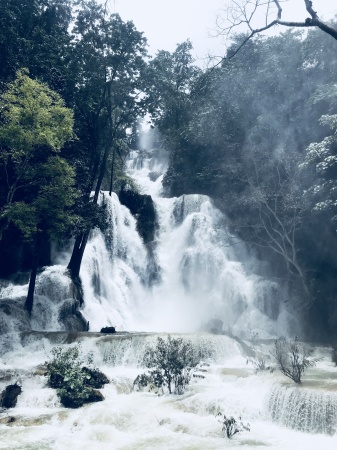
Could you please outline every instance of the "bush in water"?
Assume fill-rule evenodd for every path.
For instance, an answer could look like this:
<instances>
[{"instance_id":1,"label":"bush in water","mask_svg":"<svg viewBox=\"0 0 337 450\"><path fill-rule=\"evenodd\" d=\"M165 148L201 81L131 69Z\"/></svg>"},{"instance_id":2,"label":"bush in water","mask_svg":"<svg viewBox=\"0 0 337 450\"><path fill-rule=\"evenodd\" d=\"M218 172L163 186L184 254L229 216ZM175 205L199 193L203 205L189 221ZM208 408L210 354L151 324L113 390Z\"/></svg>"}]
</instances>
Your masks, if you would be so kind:
<instances>
[{"instance_id":1,"label":"bush in water","mask_svg":"<svg viewBox=\"0 0 337 450\"><path fill-rule=\"evenodd\" d=\"M237 422L234 417L228 417L220 412L216 415L221 417L222 418L218 421L222 424L222 432L226 432L226 436L229 438L233 437L235 434L241 432L245 430L250 432L250 425L249 423L245 424L241 421L241 417L239 418L241 422Z\"/></svg>"},{"instance_id":2,"label":"bush in water","mask_svg":"<svg viewBox=\"0 0 337 450\"><path fill-rule=\"evenodd\" d=\"M150 369L148 373L137 376L134 382L134 387L140 389L144 387L156 388L162 390L167 389L168 393L182 394L189 383L192 376L202 378L205 376L199 373L206 371L200 363L200 356L195 353L191 342L184 342L182 338L173 338L169 335L167 340L157 337L157 344L155 348L147 347L144 357L144 365Z\"/></svg>"},{"instance_id":3,"label":"bush in water","mask_svg":"<svg viewBox=\"0 0 337 450\"><path fill-rule=\"evenodd\" d=\"M300 384L303 373L309 367L313 367L319 359L308 358L313 354L314 349L306 347L300 342L296 336L292 341L282 337L275 340L275 352L274 356L276 360L278 367L283 374L291 379L296 383Z\"/></svg>"},{"instance_id":4,"label":"bush in water","mask_svg":"<svg viewBox=\"0 0 337 450\"><path fill-rule=\"evenodd\" d=\"M48 383L50 387L57 389L57 393L60 398L62 404L67 407L73 408L77 408L81 406L85 403L100 401L104 400L103 394L93 388L100 388L109 381L105 375L98 370L89 368L84 365L84 361L80 356L80 345L65 350L61 347L57 347L52 350L52 359L46 363L48 372Z\"/></svg>"}]
</instances>

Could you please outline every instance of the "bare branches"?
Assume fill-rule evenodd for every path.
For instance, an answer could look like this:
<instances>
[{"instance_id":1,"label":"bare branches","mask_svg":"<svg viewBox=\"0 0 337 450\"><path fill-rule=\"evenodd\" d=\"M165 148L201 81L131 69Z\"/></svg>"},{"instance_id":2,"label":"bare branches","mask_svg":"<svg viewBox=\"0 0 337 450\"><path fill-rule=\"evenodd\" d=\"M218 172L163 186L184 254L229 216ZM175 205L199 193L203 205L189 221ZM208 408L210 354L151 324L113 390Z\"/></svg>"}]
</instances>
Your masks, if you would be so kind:
<instances>
[{"instance_id":1,"label":"bare branches","mask_svg":"<svg viewBox=\"0 0 337 450\"><path fill-rule=\"evenodd\" d=\"M331 25L324 22L320 19L317 13L313 8L313 2L310 0L303 0L305 8L310 16L299 22L282 20L283 10L281 6L281 0L231 0L230 4L224 12L224 15L219 16L217 20L218 34L230 40L235 33L239 32L246 33L246 36L238 47L232 51L227 55L227 59L234 57L242 48L246 43L256 35L264 32L273 27L278 25L286 27L304 28L315 27L320 29L337 40L337 29ZM262 20L264 20L264 25L262 26Z\"/></svg>"}]
</instances>

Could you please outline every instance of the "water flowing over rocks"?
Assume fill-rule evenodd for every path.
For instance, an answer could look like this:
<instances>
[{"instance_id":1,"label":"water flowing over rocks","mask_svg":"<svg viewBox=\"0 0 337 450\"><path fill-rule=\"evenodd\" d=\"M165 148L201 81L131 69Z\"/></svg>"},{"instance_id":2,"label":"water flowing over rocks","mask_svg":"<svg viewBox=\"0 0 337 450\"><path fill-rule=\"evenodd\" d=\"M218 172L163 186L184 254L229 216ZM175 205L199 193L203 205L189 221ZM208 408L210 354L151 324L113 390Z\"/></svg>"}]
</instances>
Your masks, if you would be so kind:
<instances>
[{"instance_id":1,"label":"water flowing over rocks","mask_svg":"<svg viewBox=\"0 0 337 450\"><path fill-rule=\"evenodd\" d=\"M286 386L275 386L272 390L268 404L270 413L272 420L289 428L310 433L323 433L329 435L334 435L337 430L337 392L335 393L313 390L312 389Z\"/></svg>"},{"instance_id":2,"label":"water flowing over rocks","mask_svg":"<svg viewBox=\"0 0 337 450\"><path fill-rule=\"evenodd\" d=\"M251 424L250 433L235 435L230 444L232 448L270 448L284 450L320 448L336 450L336 392L334 379L330 379L323 389L309 380L300 388L287 385L280 373L264 371L258 373L249 361L259 353L270 355L275 335L295 335L300 329L296 317L286 304L287 292L277 281L263 277L260 263L228 230L226 217L216 208L208 196L192 194L176 198L163 198L161 182L168 158L154 152L132 152L127 163L129 175L134 178L142 194L121 202L116 194L101 193L99 199L106 207L108 226L104 233L97 229L91 232L81 267L81 292L72 283L65 267L69 256L66 251L56 255L56 265L47 267L38 275L34 308L30 319L23 307L27 289L27 278L20 283L3 282L0 287L0 328L2 333L0 349L0 389L17 382L23 387L13 414L0 413L0 430L3 442L16 448L55 449L73 447L83 450L120 448L131 449L140 448L162 450L188 448L221 450L224 446L224 436L216 417L219 412ZM191 342L194 352L206 362L205 377L193 379L182 396L158 396L151 392L133 392L133 382L144 370L144 356L149 347L155 348L158 337L166 338L168 331L172 337ZM47 385L46 369L53 347L67 348L78 345L84 357L90 356L92 363L88 370L98 369L107 379L97 379L91 387L93 404L85 404L80 411L65 408L68 399L60 400L55 390ZM326 361L320 369L320 377L334 373ZM111 334L100 333L103 327L118 330ZM143 235L139 224L142 213L145 226ZM326 357L328 350L319 350Z\"/></svg>"}]
</instances>

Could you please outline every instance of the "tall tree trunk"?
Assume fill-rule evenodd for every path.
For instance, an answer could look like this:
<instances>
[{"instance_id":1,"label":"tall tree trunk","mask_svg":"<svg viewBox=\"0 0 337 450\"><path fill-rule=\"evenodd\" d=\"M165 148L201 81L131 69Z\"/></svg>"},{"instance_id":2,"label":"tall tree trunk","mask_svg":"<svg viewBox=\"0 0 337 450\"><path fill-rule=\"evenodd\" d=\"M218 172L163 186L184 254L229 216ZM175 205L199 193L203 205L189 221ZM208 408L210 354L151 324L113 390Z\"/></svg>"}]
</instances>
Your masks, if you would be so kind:
<instances>
[{"instance_id":1,"label":"tall tree trunk","mask_svg":"<svg viewBox=\"0 0 337 450\"><path fill-rule=\"evenodd\" d=\"M89 230L82 233L76 238L71 257L70 261L67 267L71 274L71 278L75 281L79 278L80 269L84 253L85 248L89 237L90 230Z\"/></svg>"},{"instance_id":2,"label":"tall tree trunk","mask_svg":"<svg viewBox=\"0 0 337 450\"><path fill-rule=\"evenodd\" d=\"M43 235L42 231L38 230L36 237L34 249L33 254L31 274L29 284L28 292L25 304L25 306L30 316L33 308L34 296L35 287L38 265L39 257L41 246Z\"/></svg>"},{"instance_id":3,"label":"tall tree trunk","mask_svg":"<svg viewBox=\"0 0 337 450\"><path fill-rule=\"evenodd\" d=\"M113 189L114 173L114 169L115 155L116 151L115 146L113 150L112 160L110 176L110 184L109 195L110 197Z\"/></svg>"},{"instance_id":4,"label":"tall tree trunk","mask_svg":"<svg viewBox=\"0 0 337 450\"><path fill-rule=\"evenodd\" d=\"M97 205L100 191L106 169L109 154L114 147L114 142L117 129L119 124L113 124L112 117L111 92L111 84L108 84L108 104L109 126L109 133L110 138L106 144L103 156L101 161L96 160L92 179L92 188L97 175L97 180L94 192L93 203ZM90 229L77 236L70 261L67 268L70 272L71 277L76 287L82 292L82 288L81 281L79 277L80 269L85 248L89 237ZM83 303L83 298L80 294L80 302Z\"/></svg>"}]
</instances>

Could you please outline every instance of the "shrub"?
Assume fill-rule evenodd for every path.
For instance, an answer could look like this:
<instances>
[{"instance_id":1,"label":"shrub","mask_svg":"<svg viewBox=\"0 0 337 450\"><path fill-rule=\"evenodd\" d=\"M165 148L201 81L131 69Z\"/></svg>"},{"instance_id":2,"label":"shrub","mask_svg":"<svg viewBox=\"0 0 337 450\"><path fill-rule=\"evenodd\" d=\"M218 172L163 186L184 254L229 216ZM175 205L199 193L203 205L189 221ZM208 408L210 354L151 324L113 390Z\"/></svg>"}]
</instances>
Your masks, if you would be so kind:
<instances>
[{"instance_id":1,"label":"shrub","mask_svg":"<svg viewBox=\"0 0 337 450\"><path fill-rule=\"evenodd\" d=\"M241 421L241 417L239 418L241 422L237 422L235 418L231 416L232 417L227 417L224 414L222 418L222 412L218 412L218 416L221 416L221 420L219 420L222 425L222 431L226 432L226 436L229 438L233 437L235 434L241 432L245 430L250 432L250 425L249 423L245 424Z\"/></svg>"},{"instance_id":2,"label":"shrub","mask_svg":"<svg viewBox=\"0 0 337 450\"><path fill-rule=\"evenodd\" d=\"M201 378L205 376L195 371L202 372L206 371L200 364L200 356L195 353L191 342L186 342L181 338L173 338L169 335L166 341L158 336L156 348L147 347L144 358L144 365L150 369L147 374L139 375L134 382L134 387L141 388L147 386L159 389L167 389L169 393L182 394L193 376Z\"/></svg>"},{"instance_id":3,"label":"shrub","mask_svg":"<svg viewBox=\"0 0 337 450\"><path fill-rule=\"evenodd\" d=\"M264 371L267 370L272 371L273 369L268 362L270 358L270 356L266 354L257 351L255 356L246 360L247 364L250 363L254 366L256 372Z\"/></svg>"},{"instance_id":4,"label":"shrub","mask_svg":"<svg viewBox=\"0 0 337 450\"><path fill-rule=\"evenodd\" d=\"M96 369L92 369L84 366L85 362L80 355L80 346L75 346L65 350L58 346L52 350L52 359L46 363L48 372L48 385L53 388L57 389L57 393L63 405L67 407L76 408L81 406L85 403L104 400L104 398L101 393L92 388L101 388L104 384L109 382L106 376Z\"/></svg>"},{"instance_id":5,"label":"shrub","mask_svg":"<svg viewBox=\"0 0 337 450\"><path fill-rule=\"evenodd\" d=\"M291 379L296 383L300 384L303 373L309 367L313 367L319 359L310 358L314 350L301 344L296 336L292 341L282 337L274 341L275 347L275 357L278 367L283 374Z\"/></svg>"}]
</instances>

